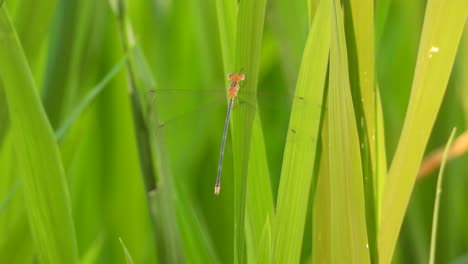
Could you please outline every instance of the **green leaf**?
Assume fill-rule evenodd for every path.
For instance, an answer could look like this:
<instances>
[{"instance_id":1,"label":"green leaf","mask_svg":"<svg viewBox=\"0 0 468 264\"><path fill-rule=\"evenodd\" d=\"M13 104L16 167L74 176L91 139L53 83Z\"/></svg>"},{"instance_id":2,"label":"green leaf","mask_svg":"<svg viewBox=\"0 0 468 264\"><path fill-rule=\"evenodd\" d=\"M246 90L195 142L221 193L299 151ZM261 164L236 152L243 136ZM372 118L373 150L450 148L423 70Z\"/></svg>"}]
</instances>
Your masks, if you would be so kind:
<instances>
[{"instance_id":1,"label":"green leaf","mask_svg":"<svg viewBox=\"0 0 468 264\"><path fill-rule=\"evenodd\" d=\"M234 225L234 263L245 263L245 209L247 186L247 179L249 164L249 155L251 148L251 140L255 114L255 109L245 104L232 113L231 128L231 133L233 145L233 155L235 168L234 173L234 214L235 218ZM258 82L258 75L260 68L260 60L264 21L266 5L266 0L249 0L240 2L237 24L235 55L235 71L243 68L246 78L240 94L246 92L244 99L252 105L256 105L256 98L255 94Z\"/></svg>"},{"instance_id":2,"label":"green leaf","mask_svg":"<svg viewBox=\"0 0 468 264\"><path fill-rule=\"evenodd\" d=\"M429 0L427 4L423 30L421 37L417 62L412 87L410 100L399 143L390 168L386 184L381 208L382 212L378 243L379 251L379 263L384 264L390 263L401 226L427 142L446 89L458 45L468 13L468 1L457 1Z\"/></svg>"},{"instance_id":3,"label":"green leaf","mask_svg":"<svg viewBox=\"0 0 468 264\"><path fill-rule=\"evenodd\" d=\"M130 253L126 247L122 239L119 236L119 240L125 255L126 263L128 264L132 264L134 263L132 257Z\"/></svg>"},{"instance_id":4,"label":"green leaf","mask_svg":"<svg viewBox=\"0 0 468 264\"><path fill-rule=\"evenodd\" d=\"M323 107L322 100L326 76L330 41L330 20L329 5L327 1L321 1L319 5L310 30L303 56L291 113L287 141L284 153L280 184L278 194L276 217L274 221L274 263L298 263L300 259L310 186L312 181L320 122Z\"/></svg>"},{"instance_id":5,"label":"green leaf","mask_svg":"<svg viewBox=\"0 0 468 264\"><path fill-rule=\"evenodd\" d=\"M59 127L55 133L57 139L60 141L66 133L73 125L87 108L92 104L100 93L107 87L109 83L120 71L126 63L127 58L125 57L118 62L102 80L87 93L79 104L72 110L70 115L64 120L63 124Z\"/></svg>"},{"instance_id":6,"label":"green leaf","mask_svg":"<svg viewBox=\"0 0 468 264\"><path fill-rule=\"evenodd\" d=\"M248 259L257 259L258 251L264 251L265 249L260 245L266 220L270 221L270 215L274 215L273 195L271 186L269 168L267 162L267 157L264 139L261 129L261 123L260 116L257 111L253 125L252 140L250 155L247 188L247 201L246 208L247 212L246 216L249 218L248 223L251 227L246 230L250 230L250 237L252 241L249 244L253 246L247 250L248 255L253 257ZM271 223L268 223L268 228L271 229Z\"/></svg>"},{"instance_id":7,"label":"green leaf","mask_svg":"<svg viewBox=\"0 0 468 264\"><path fill-rule=\"evenodd\" d=\"M262 229L261 237L258 246L258 254L256 263L262 264L266 264L271 263L271 252L272 246L271 241L272 243L271 232L271 225L269 216L267 216L265 220L264 226Z\"/></svg>"},{"instance_id":8,"label":"green leaf","mask_svg":"<svg viewBox=\"0 0 468 264\"><path fill-rule=\"evenodd\" d=\"M57 145L50 125L41 104L24 54L20 46L19 41L4 6L0 11L0 63L0 78L3 82L10 113L11 129L18 159L22 161L21 176L21 181L24 187L24 195L31 231L33 235L37 252L41 261L45 263L78 263L78 254L71 212L69 195Z\"/></svg>"},{"instance_id":9,"label":"green leaf","mask_svg":"<svg viewBox=\"0 0 468 264\"><path fill-rule=\"evenodd\" d=\"M441 164L440 168L437 182L435 200L434 204L433 219L431 235L431 242L430 253L429 264L435 264L436 243L438 219L439 217L440 200L442 189L442 184L445 166L448 158L448 153L452 145L453 139L456 132L456 128L454 128L449 138L443 153L442 155Z\"/></svg>"},{"instance_id":10,"label":"green leaf","mask_svg":"<svg viewBox=\"0 0 468 264\"><path fill-rule=\"evenodd\" d=\"M370 263L369 254L369 247L367 237L365 202L359 138L350 87L347 52L342 12L339 1L333 1L331 8L332 15L329 83L328 108L329 144L329 166L331 195L330 197L331 231L332 263Z\"/></svg>"},{"instance_id":11,"label":"green leaf","mask_svg":"<svg viewBox=\"0 0 468 264\"><path fill-rule=\"evenodd\" d=\"M328 134L328 113L325 111L321 134L321 138L322 150L318 175L315 197L313 204L313 218L312 235L313 239L312 244L312 263L331 263L332 259L331 240L331 231L333 227L331 223L330 203L332 192L330 187L329 158L329 148L325 147L329 145Z\"/></svg>"}]
</instances>

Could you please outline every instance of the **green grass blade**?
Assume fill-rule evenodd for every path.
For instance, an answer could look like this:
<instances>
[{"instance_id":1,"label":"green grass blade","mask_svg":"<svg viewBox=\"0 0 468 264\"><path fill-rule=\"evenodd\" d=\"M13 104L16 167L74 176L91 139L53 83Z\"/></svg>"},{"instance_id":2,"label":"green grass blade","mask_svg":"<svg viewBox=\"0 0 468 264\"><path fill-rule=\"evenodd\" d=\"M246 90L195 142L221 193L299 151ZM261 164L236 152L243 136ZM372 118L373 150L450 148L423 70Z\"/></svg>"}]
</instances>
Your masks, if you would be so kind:
<instances>
[{"instance_id":1,"label":"green grass blade","mask_svg":"<svg viewBox=\"0 0 468 264\"><path fill-rule=\"evenodd\" d=\"M348 51L350 75L350 81L353 97L353 103L355 107L355 113L359 127L358 132L360 141L362 145L361 149L364 183L367 231L372 262L377 261L377 251L376 210L375 187L377 163L376 150L376 116L377 112L374 79L374 8L373 1L365 0L352 0L345 3L345 12L346 42Z\"/></svg>"},{"instance_id":2,"label":"green grass blade","mask_svg":"<svg viewBox=\"0 0 468 264\"><path fill-rule=\"evenodd\" d=\"M234 52L236 25L236 21L238 10L237 2L233 0L217 0L216 3L217 17L220 36L221 47L224 67L224 71L228 73L238 69L233 69L235 61L234 56Z\"/></svg>"},{"instance_id":3,"label":"green grass blade","mask_svg":"<svg viewBox=\"0 0 468 264\"><path fill-rule=\"evenodd\" d=\"M331 224L330 201L331 194L332 194L330 186L329 159L329 148L322 147L322 151L321 156L316 189L313 205L312 247L312 263L332 263L331 238L331 229L333 228ZM326 112L323 118L324 118L321 132L321 142L322 146L329 146L328 133L328 113Z\"/></svg>"},{"instance_id":4,"label":"green grass blade","mask_svg":"<svg viewBox=\"0 0 468 264\"><path fill-rule=\"evenodd\" d=\"M104 240L104 236L102 235L98 235L94 241L92 242L83 255L80 260L80 263L85 264L91 264L98 263L99 256L102 252L103 250Z\"/></svg>"},{"instance_id":5,"label":"green grass blade","mask_svg":"<svg viewBox=\"0 0 468 264\"><path fill-rule=\"evenodd\" d=\"M329 6L327 1L321 1L311 27L304 52L291 114L287 142L284 154L277 204L277 214L274 223L274 263L298 263L300 259L310 186L312 180L322 108L322 101L329 55L330 29Z\"/></svg>"},{"instance_id":6,"label":"green grass blade","mask_svg":"<svg viewBox=\"0 0 468 264\"><path fill-rule=\"evenodd\" d=\"M56 6L57 0L47 0L39 2L31 2L19 1L17 9L14 15L15 28L17 31L19 38L34 76L38 70L42 70L39 63L41 52L46 43L47 37L52 25L53 15L56 10Z\"/></svg>"},{"instance_id":7,"label":"green grass blade","mask_svg":"<svg viewBox=\"0 0 468 264\"><path fill-rule=\"evenodd\" d=\"M119 240L125 255L126 263L129 264L134 264L133 259L130 253L126 247L122 239L119 236Z\"/></svg>"},{"instance_id":8,"label":"green grass blade","mask_svg":"<svg viewBox=\"0 0 468 264\"><path fill-rule=\"evenodd\" d=\"M258 253L257 260L255 263L263 264L267 264L271 263L271 251L272 247L271 242L272 242L271 231L271 224L269 216L267 216L265 220L264 226L262 229L261 237L259 241L258 248Z\"/></svg>"},{"instance_id":9,"label":"green grass blade","mask_svg":"<svg viewBox=\"0 0 468 264\"><path fill-rule=\"evenodd\" d=\"M433 219L431 235L431 240L430 253L429 264L434 264L435 262L436 245L437 229L439 215L440 201L441 194L442 190L442 184L445 166L446 162L448 158L448 153L452 145L452 142L456 132L456 128L454 128L450 136L443 153L437 182L435 200L434 204Z\"/></svg>"},{"instance_id":10,"label":"green grass blade","mask_svg":"<svg viewBox=\"0 0 468 264\"><path fill-rule=\"evenodd\" d=\"M330 199L331 215L331 233L332 263L370 263L367 235L365 203L364 196L363 175L361 164L360 145L351 94L349 79L348 62L342 11L340 5L340 1L333 1L331 8L332 17L331 36L328 107L329 143L330 181L331 195Z\"/></svg>"},{"instance_id":11,"label":"green grass blade","mask_svg":"<svg viewBox=\"0 0 468 264\"><path fill-rule=\"evenodd\" d=\"M257 251L260 250L265 250L260 244L263 235L262 234L266 219L270 220L269 216L274 214L273 199L271 184L264 139L261 129L261 120L257 111L254 122L252 136L252 141L250 155L247 188L247 202L246 206L248 221L250 228L250 236L252 240L250 244L253 248L248 248L248 255L251 255L253 259L256 259ZM269 229L271 224L269 223Z\"/></svg>"},{"instance_id":12,"label":"green grass blade","mask_svg":"<svg viewBox=\"0 0 468 264\"><path fill-rule=\"evenodd\" d=\"M379 248L379 263L384 264L390 263L404 216L428 139L445 92L459 41L461 36L468 12L468 1L454 1L430 0L427 4L424 23L409 104L399 143L391 165L385 188L382 207L382 212L378 244Z\"/></svg>"},{"instance_id":13,"label":"green grass blade","mask_svg":"<svg viewBox=\"0 0 468 264\"><path fill-rule=\"evenodd\" d=\"M31 230L41 262L48 263L78 263L78 253L71 213L70 202L68 191L57 145L43 108L37 95L33 79L24 54L20 46L19 41L4 6L0 11L0 69L0 77L3 82L10 112L10 118L12 122L12 131L18 157L22 162L23 167L21 173L22 181L24 188L24 196Z\"/></svg>"},{"instance_id":14,"label":"green grass blade","mask_svg":"<svg viewBox=\"0 0 468 264\"><path fill-rule=\"evenodd\" d=\"M247 180L251 139L255 115L255 110L250 107L239 107L239 110L233 112L231 121L233 149L233 154L235 167L234 174L234 214L235 218L234 225L234 263L245 263L245 209L247 186ZM240 2L237 23L235 57L235 68L231 71L237 71L241 69L245 69L246 80L242 89L250 95L244 99L251 103L256 101L255 92L257 88L258 80L258 75L260 68L260 60L266 4L266 0L249 0Z\"/></svg>"},{"instance_id":15,"label":"green grass blade","mask_svg":"<svg viewBox=\"0 0 468 264\"><path fill-rule=\"evenodd\" d=\"M55 133L57 139L60 141L67 132L73 125L81 115L95 100L100 93L107 87L109 83L120 71L123 67L127 59L126 56L120 60L98 84L92 88L90 90L84 97L82 101L72 110L70 115L66 118L62 124Z\"/></svg>"},{"instance_id":16,"label":"green grass blade","mask_svg":"<svg viewBox=\"0 0 468 264\"><path fill-rule=\"evenodd\" d=\"M5 95L3 86L1 80L0 81L0 149L2 149L3 143L6 135L9 128L8 109Z\"/></svg>"}]
</instances>

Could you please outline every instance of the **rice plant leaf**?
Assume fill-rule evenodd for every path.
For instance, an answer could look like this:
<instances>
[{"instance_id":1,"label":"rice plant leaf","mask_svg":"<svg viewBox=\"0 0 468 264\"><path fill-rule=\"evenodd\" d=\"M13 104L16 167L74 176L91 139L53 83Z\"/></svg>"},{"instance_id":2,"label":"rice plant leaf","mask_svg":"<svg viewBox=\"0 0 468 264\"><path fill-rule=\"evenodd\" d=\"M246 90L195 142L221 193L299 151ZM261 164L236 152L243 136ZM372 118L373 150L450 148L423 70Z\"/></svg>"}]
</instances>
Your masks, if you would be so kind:
<instances>
[{"instance_id":1,"label":"rice plant leaf","mask_svg":"<svg viewBox=\"0 0 468 264\"><path fill-rule=\"evenodd\" d=\"M329 143L329 164L331 196L330 200L331 222L331 231L332 263L370 263L369 248L367 234L365 203L362 168L361 163L360 145L350 87L347 52L342 12L339 1L333 1L331 8L331 25L330 65L329 84L328 109Z\"/></svg>"},{"instance_id":2,"label":"rice plant leaf","mask_svg":"<svg viewBox=\"0 0 468 264\"><path fill-rule=\"evenodd\" d=\"M232 0L216 0L216 8L218 21L218 25L220 34L221 47L223 59L224 68L225 72L228 71L232 71L235 63L234 58L234 52L236 25L236 21L238 10L238 6L236 1Z\"/></svg>"},{"instance_id":3,"label":"rice plant leaf","mask_svg":"<svg viewBox=\"0 0 468 264\"><path fill-rule=\"evenodd\" d=\"M0 79L2 79L9 108L13 136L18 158L22 162L21 179L24 189L24 197L31 230L39 258L43 263L78 263L78 253L71 212L69 195L57 145L51 128L40 102L30 70L17 36L4 6L0 10Z\"/></svg>"},{"instance_id":4,"label":"rice plant leaf","mask_svg":"<svg viewBox=\"0 0 468 264\"><path fill-rule=\"evenodd\" d=\"M261 240L263 239L263 232L266 220L270 221L269 216L274 214L273 197L270 179L269 167L268 166L264 138L262 133L260 116L257 111L253 125L252 140L250 154L247 189L247 202L246 207L247 213L246 215L249 219L248 224L251 226L246 230L250 230L250 237L252 241L246 245L252 245L252 248L248 248L248 255L252 256L252 259L256 259L257 254L265 250L261 244ZM269 223L267 228L271 228L271 223Z\"/></svg>"},{"instance_id":5,"label":"rice plant leaf","mask_svg":"<svg viewBox=\"0 0 468 264\"><path fill-rule=\"evenodd\" d=\"M274 235L274 250L273 262L278 263L298 263L300 259L303 235L307 209L309 193L313 175L314 163L316 155L317 141L322 110L322 101L328 62L330 35L330 18L329 5L327 1L320 1L314 21L311 26L303 56L294 98L288 131L288 136L284 154L278 195L276 216L273 229Z\"/></svg>"},{"instance_id":6,"label":"rice plant leaf","mask_svg":"<svg viewBox=\"0 0 468 264\"><path fill-rule=\"evenodd\" d=\"M86 250L80 260L81 263L86 264L91 264L98 263L98 260L101 253L103 253L103 249L104 243L105 242L104 235L98 235L95 239Z\"/></svg>"},{"instance_id":7,"label":"rice plant leaf","mask_svg":"<svg viewBox=\"0 0 468 264\"><path fill-rule=\"evenodd\" d=\"M409 105L397 149L392 162L386 184L381 209L382 213L378 243L379 251L379 263L384 264L390 263L403 219L406 210L427 142L446 89L448 80L454 61L455 56L468 12L468 1L461 1L428 0L413 81Z\"/></svg>"},{"instance_id":8,"label":"rice plant leaf","mask_svg":"<svg viewBox=\"0 0 468 264\"><path fill-rule=\"evenodd\" d=\"M366 219L370 252L372 261L377 261L377 246L376 213L375 186L377 165L376 132L376 122L377 106L374 79L374 6L373 1L365 0L352 0L345 2L345 16L346 36L349 61L350 79L356 118L359 120L359 131L358 129L359 140L362 144L361 151L363 170L366 211Z\"/></svg>"},{"instance_id":9,"label":"rice plant leaf","mask_svg":"<svg viewBox=\"0 0 468 264\"><path fill-rule=\"evenodd\" d=\"M322 150L319 169L315 196L313 206L312 239L313 237L312 246L312 263L332 263L331 238L331 229L334 227L331 225L330 202L330 198L332 194L330 186L329 159L329 148L325 147L329 145L328 134L328 113L325 111L321 134Z\"/></svg>"},{"instance_id":10,"label":"rice plant leaf","mask_svg":"<svg viewBox=\"0 0 468 264\"><path fill-rule=\"evenodd\" d=\"M245 263L245 209L247 186L247 179L249 163L249 155L251 148L251 138L255 115L255 111L252 107L244 106L233 112L231 122L231 134L233 145L233 155L235 167L234 176L234 263ZM266 6L266 0L249 0L240 2L237 20L236 36L235 59L235 69L245 69L246 82L241 92L246 92L245 99L252 105L256 105L256 92L258 81L258 75L260 68L260 61L264 21Z\"/></svg>"},{"instance_id":11,"label":"rice plant leaf","mask_svg":"<svg viewBox=\"0 0 468 264\"><path fill-rule=\"evenodd\" d=\"M9 128L8 110L6 98L1 80L0 81L0 149L2 149L3 143L4 140L6 135Z\"/></svg>"},{"instance_id":12,"label":"rice plant leaf","mask_svg":"<svg viewBox=\"0 0 468 264\"><path fill-rule=\"evenodd\" d=\"M272 242L271 227L270 217L268 215L265 220L264 226L262 230L260 241L258 245L258 254L256 263L262 264L266 264L271 263L271 251L272 247L271 242Z\"/></svg>"},{"instance_id":13,"label":"rice plant leaf","mask_svg":"<svg viewBox=\"0 0 468 264\"><path fill-rule=\"evenodd\" d=\"M442 184L445 166L448 156L449 151L452 145L453 139L456 132L456 128L454 128L450 136L443 153L437 182L435 200L434 204L433 219L431 235L431 240L430 253L429 264L435 264L436 243L437 233L437 229L439 214L440 202L440 198L442 190Z\"/></svg>"},{"instance_id":14,"label":"rice plant leaf","mask_svg":"<svg viewBox=\"0 0 468 264\"><path fill-rule=\"evenodd\" d=\"M30 2L20 1L13 16L14 17L15 27L19 38L34 76L41 70L41 65L39 64L41 52L46 43L47 38L49 34L56 9L58 0L46 0L39 2Z\"/></svg>"},{"instance_id":15,"label":"rice plant leaf","mask_svg":"<svg viewBox=\"0 0 468 264\"><path fill-rule=\"evenodd\" d=\"M126 247L122 239L119 236L119 240L125 255L126 263L129 264L134 264L133 259L130 253Z\"/></svg>"},{"instance_id":16,"label":"rice plant leaf","mask_svg":"<svg viewBox=\"0 0 468 264\"><path fill-rule=\"evenodd\" d=\"M62 124L55 133L57 139L60 141L66 133L82 114L95 100L100 93L106 88L109 83L120 71L126 63L127 58L125 56L115 65L103 79L86 94L81 102L72 110L70 115L66 118Z\"/></svg>"}]
</instances>

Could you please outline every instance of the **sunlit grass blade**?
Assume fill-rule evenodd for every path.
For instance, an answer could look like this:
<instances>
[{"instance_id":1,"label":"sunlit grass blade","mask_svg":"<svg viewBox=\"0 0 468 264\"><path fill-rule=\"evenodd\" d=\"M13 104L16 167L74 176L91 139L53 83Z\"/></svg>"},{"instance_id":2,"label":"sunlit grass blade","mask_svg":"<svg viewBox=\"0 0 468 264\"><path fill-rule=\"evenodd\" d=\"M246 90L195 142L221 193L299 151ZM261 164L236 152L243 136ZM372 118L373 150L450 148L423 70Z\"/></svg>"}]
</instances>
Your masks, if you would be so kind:
<instances>
[{"instance_id":1,"label":"sunlit grass blade","mask_svg":"<svg viewBox=\"0 0 468 264\"><path fill-rule=\"evenodd\" d=\"M45 263L78 263L78 252L71 213L70 202L65 176L62 166L59 153L52 130L40 102L31 73L15 32L4 6L0 11L0 58L0 78L2 79L9 108L13 137L18 158L23 162L20 174L24 188L24 197L30 225L39 259Z\"/></svg>"},{"instance_id":2,"label":"sunlit grass blade","mask_svg":"<svg viewBox=\"0 0 468 264\"><path fill-rule=\"evenodd\" d=\"M410 100L400 139L391 165L384 192L383 203L381 207L382 212L378 243L379 251L379 263L384 264L390 263L403 219L410 197L428 139L445 92L459 42L468 12L468 1L458 2L454 1L430 0L427 4L426 11L412 87Z\"/></svg>"},{"instance_id":3,"label":"sunlit grass blade","mask_svg":"<svg viewBox=\"0 0 468 264\"><path fill-rule=\"evenodd\" d=\"M331 8L331 24L330 64L328 106L329 146L329 165L331 194L330 199L331 223L331 231L332 263L370 263L369 248L367 234L365 202L359 138L350 87L347 52L342 11L339 1L333 1Z\"/></svg>"},{"instance_id":4,"label":"sunlit grass blade","mask_svg":"<svg viewBox=\"0 0 468 264\"><path fill-rule=\"evenodd\" d=\"M312 246L312 263L332 263L331 234L331 230L333 227L331 224L330 199L333 193L330 184L329 161L329 148L325 146L329 146L328 133L328 113L325 113L323 117L324 118L321 132L321 139L322 151L316 185L316 189L313 206Z\"/></svg>"},{"instance_id":5,"label":"sunlit grass blade","mask_svg":"<svg viewBox=\"0 0 468 264\"><path fill-rule=\"evenodd\" d=\"M233 144L234 176L234 263L245 263L245 208L247 188L247 181L249 162L249 155L251 148L251 140L255 114L255 108L244 106L233 112L231 122L231 135ZM234 72L238 69L244 69L246 80L242 89L250 95L244 99L251 103L256 102L256 94L260 64L261 47L266 6L266 0L249 0L240 2L237 19L236 38L236 44L234 52L235 64Z\"/></svg>"},{"instance_id":6,"label":"sunlit grass blade","mask_svg":"<svg viewBox=\"0 0 468 264\"><path fill-rule=\"evenodd\" d=\"M258 252L267 250L260 245L263 234L266 219L270 220L269 216L274 215L273 196L271 186L269 168L267 163L267 159L264 138L261 129L261 123L260 116L257 111L253 126L249 165L247 188L247 201L246 208L250 226L247 230L250 230L250 234L247 238L251 237L252 239L251 244L253 248L248 249L247 255L255 259ZM271 229L271 223L268 223L268 228Z\"/></svg>"},{"instance_id":7,"label":"sunlit grass blade","mask_svg":"<svg viewBox=\"0 0 468 264\"><path fill-rule=\"evenodd\" d=\"M429 264L434 264L435 262L436 241L437 235L437 228L439 215L440 201L444 171L445 165L448 158L448 153L452 145L452 142L455 135L456 129L454 128L450 136L443 153L441 166L439 172L436 189L435 201L434 204L433 219L431 235L431 242L430 253Z\"/></svg>"},{"instance_id":8,"label":"sunlit grass blade","mask_svg":"<svg viewBox=\"0 0 468 264\"><path fill-rule=\"evenodd\" d=\"M321 0L314 21L311 26L303 56L293 103L288 132L288 136L283 158L283 162L277 204L276 217L274 221L273 232L274 243L273 262L278 263L298 263L300 259L302 244L310 187L312 180L316 157L317 141L319 131L321 114L323 108L322 103L328 62L330 39L330 20L329 3Z\"/></svg>"},{"instance_id":9,"label":"sunlit grass blade","mask_svg":"<svg viewBox=\"0 0 468 264\"><path fill-rule=\"evenodd\" d=\"M377 163L376 134L377 96L375 91L374 70L374 8L373 1L365 0L353 0L344 2L345 16L346 44L348 52L349 62L349 73L356 119L359 125L358 133L361 144L362 170L364 181L366 224L372 262L377 261L377 249L376 210L375 187Z\"/></svg>"},{"instance_id":10,"label":"sunlit grass blade","mask_svg":"<svg viewBox=\"0 0 468 264\"><path fill-rule=\"evenodd\" d=\"M102 254L104 242L105 241L104 236L105 235L98 235L96 238L90 245L86 250L80 260L80 263L85 264L91 264L98 263L99 255Z\"/></svg>"},{"instance_id":11,"label":"sunlit grass blade","mask_svg":"<svg viewBox=\"0 0 468 264\"><path fill-rule=\"evenodd\" d=\"M126 263L128 264L132 264L134 263L132 257L130 253L126 247L122 239L119 236L119 240L125 255Z\"/></svg>"},{"instance_id":12,"label":"sunlit grass blade","mask_svg":"<svg viewBox=\"0 0 468 264\"><path fill-rule=\"evenodd\" d=\"M263 264L267 264L272 263L271 260L272 241L271 226L270 218L268 215L265 219L264 228L263 226L258 246L258 253L255 264L256 263Z\"/></svg>"}]
</instances>

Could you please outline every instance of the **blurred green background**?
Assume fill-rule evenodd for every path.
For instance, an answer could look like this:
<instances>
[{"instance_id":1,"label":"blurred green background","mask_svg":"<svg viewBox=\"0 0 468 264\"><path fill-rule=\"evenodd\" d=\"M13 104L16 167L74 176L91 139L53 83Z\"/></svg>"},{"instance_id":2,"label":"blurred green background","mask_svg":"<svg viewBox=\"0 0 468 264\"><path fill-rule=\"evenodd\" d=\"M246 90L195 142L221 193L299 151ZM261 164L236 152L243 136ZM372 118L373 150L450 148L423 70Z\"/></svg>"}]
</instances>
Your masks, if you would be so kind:
<instances>
[{"instance_id":1,"label":"blurred green background","mask_svg":"<svg viewBox=\"0 0 468 264\"><path fill-rule=\"evenodd\" d=\"M55 136L60 153L59 167L63 168L66 192L50 199L69 199L72 223L45 222L57 232L72 230L70 257L84 263L128 263L129 255L137 263L232 263L234 259L234 169L232 141L228 140L223 169L223 185L220 197L213 195L226 102L222 93L226 86L225 71L240 71L248 65L226 70L223 60L220 29L220 14L215 1L181 0L127 1L122 17L116 2L86 0L28 1L6 0L2 5L2 16L9 16L32 74L34 84ZM258 82L258 111L260 115L270 178L273 201L277 199L288 125L298 75L311 20L309 11L320 1L291 1L272 0L267 2L264 21ZM391 164L407 112L427 1L388 0L375 2L374 22L375 77L380 93L383 115L387 164ZM10 119L16 111L9 103L5 94L7 82L0 77L0 263L36 263L47 259L45 251L55 249L39 244L30 227L37 228L34 221L47 212L31 209L36 205L24 193L31 191L21 175L31 164L22 160L29 152L20 152ZM466 205L468 181L468 156L464 154L448 163L445 172L437 232L436 263L468 263L468 209ZM416 182L401 230L392 263L428 263L437 175L436 171ZM468 123L468 32L465 26L445 95L426 149L427 153L444 146L453 128L462 134ZM161 135L166 149L151 164L170 169L172 178L161 183L149 178L140 160L151 159L142 147L138 115L129 92L132 88L132 82L142 89L134 98L140 100L142 113L150 113L164 128L151 122L150 137ZM312 199L311 194L301 252L301 264L312 261ZM45 167L36 186L46 193L56 191L47 181L56 182ZM54 156L46 149L35 149L45 156ZM0 40L9 36L7 30L1 29ZM347 10L345 14L345 29L349 30L349 23ZM3 61L0 71L4 71L10 62ZM159 183L169 188L158 192ZM3 28L9 23L2 17ZM3 43L0 49L9 49ZM38 133L36 140L43 139Z\"/></svg>"}]
</instances>

